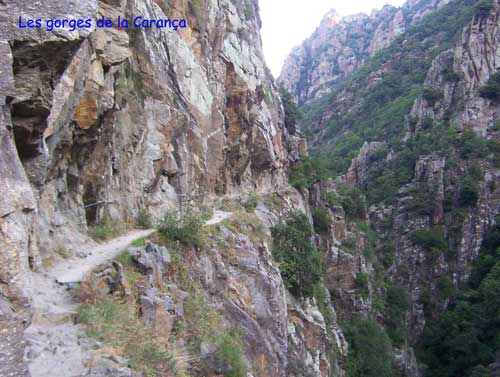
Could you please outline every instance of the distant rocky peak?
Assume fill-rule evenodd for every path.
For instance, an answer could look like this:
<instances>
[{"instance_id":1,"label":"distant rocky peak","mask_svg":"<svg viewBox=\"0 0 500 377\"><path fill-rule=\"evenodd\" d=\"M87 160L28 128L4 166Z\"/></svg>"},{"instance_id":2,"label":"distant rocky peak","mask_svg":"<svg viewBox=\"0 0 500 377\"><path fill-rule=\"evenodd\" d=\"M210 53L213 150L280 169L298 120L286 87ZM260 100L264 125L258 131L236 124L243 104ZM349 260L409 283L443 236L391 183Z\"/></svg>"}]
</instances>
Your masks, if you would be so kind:
<instances>
[{"instance_id":1,"label":"distant rocky peak","mask_svg":"<svg viewBox=\"0 0 500 377\"><path fill-rule=\"evenodd\" d=\"M407 27L418 22L428 13L436 10L450 0L410 0L400 8L388 5L373 11L369 15L362 13L341 17L336 10L332 9L327 13L314 33L298 47L294 48L286 60L278 80L279 84L287 88L299 103L303 104L328 92L328 88L365 63L366 59L390 44L394 39L405 31Z\"/></svg>"},{"instance_id":2,"label":"distant rocky peak","mask_svg":"<svg viewBox=\"0 0 500 377\"><path fill-rule=\"evenodd\" d=\"M342 19L341 15L334 9L331 9L331 10L327 12L320 24L318 30L328 30L336 26Z\"/></svg>"}]
</instances>

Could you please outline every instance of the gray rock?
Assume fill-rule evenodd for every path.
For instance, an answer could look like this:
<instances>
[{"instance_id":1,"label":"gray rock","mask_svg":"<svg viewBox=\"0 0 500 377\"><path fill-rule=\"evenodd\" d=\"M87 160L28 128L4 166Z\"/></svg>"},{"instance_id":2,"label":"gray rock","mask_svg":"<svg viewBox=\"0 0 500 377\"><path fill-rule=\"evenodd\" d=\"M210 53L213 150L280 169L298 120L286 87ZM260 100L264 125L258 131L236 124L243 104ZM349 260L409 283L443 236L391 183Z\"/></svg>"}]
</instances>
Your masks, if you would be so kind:
<instances>
[{"instance_id":1,"label":"gray rock","mask_svg":"<svg viewBox=\"0 0 500 377\"><path fill-rule=\"evenodd\" d=\"M156 245L150 241L148 241L145 248L137 251L133 257L139 269L145 274L156 274L160 277L163 276L171 260L169 252L167 248Z\"/></svg>"},{"instance_id":2,"label":"gray rock","mask_svg":"<svg viewBox=\"0 0 500 377\"><path fill-rule=\"evenodd\" d=\"M176 317L175 309L175 305L172 297L159 291L155 288L149 288L141 298L141 311L145 324L152 328L157 335L168 341L171 333L174 321Z\"/></svg>"},{"instance_id":3,"label":"gray rock","mask_svg":"<svg viewBox=\"0 0 500 377\"><path fill-rule=\"evenodd\" d=\"M133 371L127 368L119 368L107 366L97 366L90 369L87 374L86 374L81 377L135 377Z\"/></svg>"},{"instance_id":4,"label":"gray rock","mask_svg":"<svg viewBox=\"0 0 500 377\"><path fill-rule=\"evenodd\" d=\"M213 344L204 342L204 343L201 344L200 349L201 354L203 358L207 358L217 352L217 347Z\"/></svg>"},{"instance_id":5,"label":"gray rock","mask_svg":"<svg viewBox=\"0 0 500 377\"><path fill-rule=\"evenodd\" d=\"M122 357L114 355L108 355L107 358L119 365L123 367L127 367L129 362L128 360Z\"/></svg>"}]
</instances>

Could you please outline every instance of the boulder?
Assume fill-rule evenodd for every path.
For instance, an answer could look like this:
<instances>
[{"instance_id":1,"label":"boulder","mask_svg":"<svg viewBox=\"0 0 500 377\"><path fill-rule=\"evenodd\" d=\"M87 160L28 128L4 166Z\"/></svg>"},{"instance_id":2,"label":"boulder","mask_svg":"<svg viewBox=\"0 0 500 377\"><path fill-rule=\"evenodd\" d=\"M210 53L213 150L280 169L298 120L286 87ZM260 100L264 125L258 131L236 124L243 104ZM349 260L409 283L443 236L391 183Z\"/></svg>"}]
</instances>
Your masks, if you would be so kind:
<instances>
[{"instance_id":1,"label":"boulder","mask_svg":"<svg viewBox=\"0 0 500 377\"><path fill-rule=\"evenodd\" d=\"M145 323L152 328L156 335L167 340L169 339L175 317L175 305L172 297L159 291L155 288L151 288L146 290L145 294L141 298L142 315Z\"/></svg>"},{"instance_id":2,"label":"boulder","mask_svg":"<svg viewBox=\"0 0 500 377\"><path fill-rule=\"evenodd\" d=\"M152 275L156 284L160 286L162 285L162 279L171 260L169 252L167 248L158 246L152 242L148 241L145 248L137 251L133 257L133 259L141 272L147 275Z\"/></svg>"},{"instance_id":3,"label":"boulder","mask_svg":"<svg viewBox=\"0 0 500 377\"><path fill-rule=\"evenodd\" d=\"M141 375L134 373L131 369L125 368L121 368L106 366L98 366L90 369L88 373L84 376L93 377L138 377Z\"/></svg>"}]
</instances>

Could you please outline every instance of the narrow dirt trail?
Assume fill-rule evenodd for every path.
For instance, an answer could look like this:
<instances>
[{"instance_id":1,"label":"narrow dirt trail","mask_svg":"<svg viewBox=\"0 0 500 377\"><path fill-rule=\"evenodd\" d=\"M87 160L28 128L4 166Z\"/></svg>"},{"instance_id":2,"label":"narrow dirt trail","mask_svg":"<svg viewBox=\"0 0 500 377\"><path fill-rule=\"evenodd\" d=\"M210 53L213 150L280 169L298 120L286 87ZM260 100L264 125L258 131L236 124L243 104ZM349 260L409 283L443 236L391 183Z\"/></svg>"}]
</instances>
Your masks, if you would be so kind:
<instances>
[{"instance_id":1,"label":"narrow dirt trail","mask_svg":"<svg viewBox=\"0 0 500 377\"><path fill-rule=\"evenodd\" d=\"M32 377L79 377L87 375L89 368L86 364L92 356L92 351L100 347L98 342L87 337L81 327L75 323L79 303L71 294L69 289L82 281L85 275L100 266L114 259L131 245L134 240L150 236L155 230L140 230L131 232L100 245L91 247L83 253L87 257L81 258L75 257L65 260L43 273L33 273L32 278L32 293L34 309L34 315L32 323L25 333L28 344L26 351L26 357ZM206 222L206 226L215 225L231 217L233 213L216 210L211 218Z\"/></svg>"},{"instance_id":2,"label":"narrow dirt trail","mask_svg":"<svg viewBox=\"0 0 500 377\"><path fill-rule=\"evenodd\" d=\"M232 215L232 213L230 212L226 212L218 210L215 210L211 219L206 222L206 226L215 225L231 217Z\"/></svg>"},{"instance_id":3,"label":"narrow dirt trail","mask_svg":"<svg viewBox=\"0 0 500 377\"><path fill-rule=\"evenodd\" d=\"M77 377L87 375L88 369L85 364L93 349L97 348L96 341L87 338L80 326L73 323L78 310L78 303L68 290L68 287L81 282L83 277L97 267L110 261L116 257L122 252L135 240L151 235L155 230L142 230L129 233L86 251L87 258L73 258L66 260L43 273L34 273L32 277L32 293L34 309L34 315L32 324L25 333L29 345L26 350L26 357L32 377Z\"/></svg>"}]
</instances>

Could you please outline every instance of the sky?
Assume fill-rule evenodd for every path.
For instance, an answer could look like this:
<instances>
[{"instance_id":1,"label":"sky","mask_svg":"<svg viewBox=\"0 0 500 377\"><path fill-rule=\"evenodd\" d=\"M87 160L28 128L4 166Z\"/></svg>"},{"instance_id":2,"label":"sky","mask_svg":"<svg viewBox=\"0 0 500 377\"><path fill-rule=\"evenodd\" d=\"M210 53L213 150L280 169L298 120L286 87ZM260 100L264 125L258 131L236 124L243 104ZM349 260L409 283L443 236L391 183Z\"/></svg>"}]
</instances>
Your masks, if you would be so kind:
<instances>
[{"instance_id":1,"label":"sky","mask_svg":"<svg viewBox=\"0 0 500 377\"><path fill-rule=\"evenodd\" d=\"M293 48L309 37L319 25L325 14L331 9L336 9L339 14L344 16L362 12L368 14L374 9L381 9L385 3L400 7L406 0L281 0L260 0L261 15L263 26L261 31L264 47L264 52L267 63L275 77L278 77L285 59Z\"/></svg>"}]
</instances>

